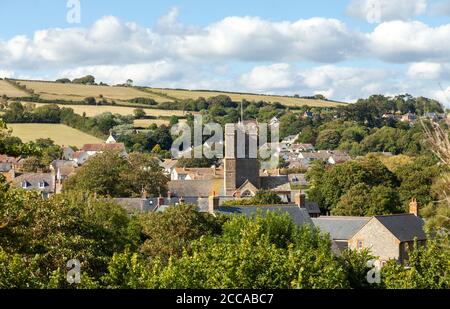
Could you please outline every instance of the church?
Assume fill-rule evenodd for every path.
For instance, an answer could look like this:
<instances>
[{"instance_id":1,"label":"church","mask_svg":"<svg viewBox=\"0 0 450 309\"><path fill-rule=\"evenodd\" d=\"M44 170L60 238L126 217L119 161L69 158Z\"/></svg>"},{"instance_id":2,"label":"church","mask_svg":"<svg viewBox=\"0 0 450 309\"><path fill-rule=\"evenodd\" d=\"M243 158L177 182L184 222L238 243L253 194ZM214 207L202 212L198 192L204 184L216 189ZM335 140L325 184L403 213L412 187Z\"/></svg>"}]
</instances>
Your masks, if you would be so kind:
<instances>
[{"instance_id":1,"label":"church","mask_svg":"<svg viewBox=\"0 0 450 309\"><path fill-rule=\"evenodd\" d=\"M219 177L212 177L208 179L182 180L171 180L168 185L171 197L204 197L215 196L224 201L232 199L246 198L254 196L258 190L263 189L275 191L279 195L283 202L288 203L294 200L293 194L299 192L292 192L287 174L286 176L260 169L260 163L258 157L258 123L254 121L246 121L236 124L225 124L225 155L222 163L224 168L218 169L224 173Z\"/></svg>"}]
</instances>

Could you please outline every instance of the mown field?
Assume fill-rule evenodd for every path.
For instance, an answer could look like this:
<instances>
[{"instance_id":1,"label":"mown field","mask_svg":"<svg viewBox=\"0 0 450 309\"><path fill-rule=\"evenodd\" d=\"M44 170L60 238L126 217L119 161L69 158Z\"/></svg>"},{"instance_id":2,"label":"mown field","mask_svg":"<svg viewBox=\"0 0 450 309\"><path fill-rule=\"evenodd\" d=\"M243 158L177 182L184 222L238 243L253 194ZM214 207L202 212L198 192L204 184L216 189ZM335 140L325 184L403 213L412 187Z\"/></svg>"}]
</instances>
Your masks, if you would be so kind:
<instances>
[{"instance_id":1,"label":"mown field","mask_svg":"<svg viewBox=\"0 0 450 309\"><path fill-rule=\"evenodd\" d=\"M157 102L166 102L171 100L150 92L143 91L130 87L121 87L103 86L74 84L66 84L53 82L31 81L18 81L21 85L25 85L29 89L31 89L43 99L50 100L66 100L81 101L87 97L94 97L99 100L101 96L109 101L115 100L116 101L127 100L140 97L150 98L155 100Z\"/></svg>"},{"instance_id":2,"label":"mown field","mask_svg":"<svg viewBox=\"0 0 450 309\"><path fill-rule=\"evenodd\" d=\"M127 115L133 115L134 110L136 109L135 107L113 106L106 105L106 106L81 105L63 104L58 105L61 107L73 108L74 112L81 115L85 112L87 117L93 117L101 114L106 112L110 112L114 114ZM181 116L186 115L180 110L167 110L157 109L143 108L147 116L160 117L169 117L173 115L177 116ZM36 105L36 107L48 104L46 103L30 103ZM27 102L23 102L24 104Z\"/></svg>"},{"instance_id":3,"label":"mown field","mask_svg":"<svg viewBox=\"0 0 450 309\"><path fill-rule=\"evenodd\" d=\"M165 119L137 119L135 120L134 121L134 126L140 128L146 128L150 126L152 124L156 124L157 126L164 125L169 125L170 121ZM186 122L186 120L184 119L179 120L180 123Z\"/></svg>"},{"instance_id":4,"label":"mown field","mask_svg":"<svg viewBox=\"0 0 450 309\"><path fill-rule=\"evenodd\" d=\"M332 107L341 105L346 103L322 100L317 100L298 98L270 95L246 94L233 93L223 92L188 90L162 89L158 88L152 88L148 90L153 93L157 93L182 100L183 99L196 99L200 97L207 98L220 95L227 95L234 101L240 102L244 99L248 101L264 101L272 103L277 102L290 107L299 107L305 105L313 107L321 107L328 106Z\"/></svg>"},{"instance_id":5,"label":"mown field","mask_svg":"<svg viewBox=\"0 0 450 309\"><path fill-rule=\"evenodd\" d=\"M4 80L0 80L0 96L5 95L9 97L24 97L29 95L25 92L15 87L6 81Z\"/></svg>"},{"instance_id":6,"label":"mown field","mask_svg":"<svg viewBox=\"0 0 450 309\"><path fill-rule=\"evenodd\" d=\"M61 124L8 124L8 127L12 129L13 131L12 135L20 138L24 142L33 141L40 138L49 138L59 145L68 145L81 147L85 144L92 143L98 143L105 142L97 138L72 128Z\"/></svg>"}]
</instances>

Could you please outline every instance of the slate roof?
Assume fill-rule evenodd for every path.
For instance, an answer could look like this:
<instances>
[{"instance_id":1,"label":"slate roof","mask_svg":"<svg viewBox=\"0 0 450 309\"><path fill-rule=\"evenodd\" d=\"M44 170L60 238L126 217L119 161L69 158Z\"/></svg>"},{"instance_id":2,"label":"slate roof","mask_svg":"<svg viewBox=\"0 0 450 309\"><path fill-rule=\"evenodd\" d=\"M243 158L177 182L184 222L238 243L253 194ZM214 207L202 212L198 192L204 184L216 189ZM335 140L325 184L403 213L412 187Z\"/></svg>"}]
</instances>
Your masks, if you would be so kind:
<instances>
[{"instance_id":1,"label":"slate roof","mask_svg":"<svg viewBox=\"0 0 450 309\"><path fill-rule=\"evenodd\" d=\"M23 182L26 181L28 186L24 190L36 190L47 193L54 193L54 183L52 174L48 173L25 173L18 176L12 180L15 185L21 187ZM45 185L44 188L40 188L39 183L44 182Z\"/></svg>"},{"instance_id":2,"label":"slate roof","mask_svg":"<svg viewBox=\"0 0 450 309\"><path fill-rule=\"evenodd\" d=\"M260 177L261 183L261 189L265 189L277 191L291 191L289 180L287 175L284 175L280 176L264 176Z\"/></svg>"},{"instance_id":3,"label":"slate roof","mask_svg":"<svg viewBox=\"0 0 450 309\"><path fill-rule=\"evenodd\" d=\"M12 168L12 163L8 163L0 162L0 172L4 173L5 172L9 172Z\"/></svg>"},{"instance_id":4,"label":"slate roof","mask_svg":"<svg viewBox=\"0 0 450 309\"><path fill-rule=\"evenodd\" d=\"M367 217L342 217L331 216L327 217L311 218L315 226L319 228L322 232L329 233L333 240L348 240L362 228L371 218Z\"/></svg>"},{"instance_id":5,"label":"slate roof","mask_svg":"<svg viewBox=\"0 0 450 309\"><path fill-rule=\"evenodd\" d=\"M308 185L308 180L307 182L306 175L304 174L290 174L289 173L288 178L291 183L302 185L304 186Z\"/></svg>"},{"instance_id":6,"label":"slate roof","mask_svg":"<svg viewBox=\"0 0 450 309\"><path fill-rule=\"evenodd\" d=\"M412 214L400 214L402 215L376 216L375 218L383 225L399 240L403 242L406 241L413 241L416 236L418 240L425 240L426 236L423 230L424 221L420 218Z\"/></svg>"},{"instance_id":7,"label":"slate roof","mask_svg":"<svg viewBox=\"0 0 450 309\"><path fill-rule=\"evenodd\" d=\"M219 196L224 195L223 188L223 179L211 179L207 180L174 180L168 182L168 190L176 197L206 197L210 196L214 194Z\"/></svg>"},{"instance_id":8,"label":"slate roof","mask_svg":"<svg viewBox=\"0 0 450 309\"><path fill-rule=\"evenodd\" d=\"M130 213L144 211L142 212L147 212L152 210L156 207L156 203L151 199L133 198L115 198L114 200L115 202L123 207Z\"/></svg>"},{"instance_id":9,"label":"slate roof","mask_svg":"<svg viewBox=\"0 0 450 309\"><path fill-rule=\"evenodd\" d=\"M313 222L310 217L306 209L303 209L296 206L240 206L232 206L228 207L222 206L218 208L217 212L230 215L233 214L240 214L244 215L248 217L254 217L260 210L264 216L268 212L282 213L283 214L288 213L294 222L297 226L302 226L307 224L313 226Z\"/></svg>"}]
</instances>

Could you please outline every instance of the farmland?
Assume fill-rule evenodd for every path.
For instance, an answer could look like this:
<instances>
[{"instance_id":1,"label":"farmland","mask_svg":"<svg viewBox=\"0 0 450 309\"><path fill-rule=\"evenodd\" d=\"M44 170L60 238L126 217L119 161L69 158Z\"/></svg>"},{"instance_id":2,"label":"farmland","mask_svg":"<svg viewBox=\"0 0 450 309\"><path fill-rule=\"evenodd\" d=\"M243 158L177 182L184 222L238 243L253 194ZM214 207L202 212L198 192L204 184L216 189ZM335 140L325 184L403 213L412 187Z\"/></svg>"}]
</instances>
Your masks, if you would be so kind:
<instances>
[{"instance_id":1,"label":"farmland","mask_svg":"<svg viewBox=\"0 0 450 309\"><path fill-rule=\"evenodd\" d=\"M84 115L85 112L87 117L93 117L99 115L103 113L110 112L114 114L119 114L124 116L128 115L132 115L135 109L134 107L114 106L103 106L101 105L97 106L85 105L81 105L61 104L60 107L72 108L76 114ZM143 108L147 116L160 117L169 117L173 115L178 116L182 116L184 115L183 111L177 110L165 110L159 109ZM46 105L46 103L31 103L36 105L36 107Z\"/></svg>"},{"instance_id":2,"label":"farmland","mask_svg":"<svg viewBox=\"0 0 450 309\"><path fill-rule=\"evenodd\" d=\"M0 96L5 95L9 97L24 97L29 95L25 92L15 87L6 81L4 80L0 80Z\"/></svg>"},{"instance_id":3,"label":"farmland","mask_svg":"<svg viewBox=\"0 0 450 309\"><path fill-rule=\"evenodd\" d=\"M61 124L8 124L8 127L12 129L13 131L12 135L20 138L24 142L33 141L40 138L49 138L59 145L68 145L82 147L84 144L104 142L97 138L77 130Z\"/></svg>"},{"instance_id":4,"label":"farmland","mask_svg":"<svg viewBox=\"0 0 450 309\"><path fill-rule=\"evenodd\" d=\"M346 103L323 100L318 100L299 98L281 96L271 95L245 94L234 93L215 91L180 90L171 89L149 88L150 93L160 94L180 100L187 99L196 99L200 97L207 98L220 95L225 95L230 97L234 101L239 102L243 100L252 101L265 101L271 103L278 102L287 106L294 107L299 107L305 105L313 107L321 107L328 106L332 107L341 105Z\"/></svg>"},{"instance_id":5,"label":"farmland","mask_svg":"<svg viewBox=\"0 0 450 309\"><path fill-rule=\"evenodd\" d=\"M18 81L21 85L25 85L29 89L31 89L43 99L52 100L82 101L85 97L94 97L99 100L101 96L109 101L116 101L127 100L140 97L150 98L155 100L157 102L166 102L171 100L154 93L141 91L132 87L120 87L104 86L90 85L74 84L70 83L68 84L52 82L36 81Z\"/></svg>"}]
</instances>

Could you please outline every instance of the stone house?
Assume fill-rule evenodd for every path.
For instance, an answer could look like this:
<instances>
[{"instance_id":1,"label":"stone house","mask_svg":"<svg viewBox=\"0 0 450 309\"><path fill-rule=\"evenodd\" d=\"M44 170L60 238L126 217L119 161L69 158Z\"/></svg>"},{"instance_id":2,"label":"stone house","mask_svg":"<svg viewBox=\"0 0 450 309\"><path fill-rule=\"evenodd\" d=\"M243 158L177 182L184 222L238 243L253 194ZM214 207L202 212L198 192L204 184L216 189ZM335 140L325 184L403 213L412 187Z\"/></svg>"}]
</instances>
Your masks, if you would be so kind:
<instances>
[{"instance_id":1,"label":"stone house","mask_svg":"<svg viewBox=\"0 0 450 309\"><path fill-rule=\"evenodd\" d=\"M374 256L378 257L381 265L389 259L395 259L402 264L408 257L408 252L416 239L419 245L424 245L426 241L426 236L423 230L424 223L422 219L413 214L403 214L399 215L375 216L348 240L348 247L354 250L369 249Z\"/></svg>"}]
</instances>

